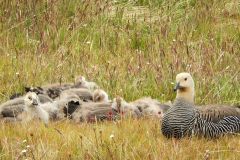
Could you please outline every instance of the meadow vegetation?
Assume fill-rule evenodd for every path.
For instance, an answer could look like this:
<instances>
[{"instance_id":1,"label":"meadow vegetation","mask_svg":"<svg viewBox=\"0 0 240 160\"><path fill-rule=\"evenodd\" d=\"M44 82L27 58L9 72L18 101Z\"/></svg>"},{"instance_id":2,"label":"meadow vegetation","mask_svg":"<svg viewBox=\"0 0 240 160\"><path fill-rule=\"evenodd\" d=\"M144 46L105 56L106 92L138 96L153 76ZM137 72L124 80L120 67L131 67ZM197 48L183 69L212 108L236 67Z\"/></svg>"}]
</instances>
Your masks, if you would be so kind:
<instances>
[{"instance_id":1,"label":"meadow vegetation","mask_svg":"<svg viewBox=\"0 0 240 160\"><path fill-rule=\"evenodd\" d=\"M10 1L0 0L0 102L6 101L11 93L22 92L24 86L38 86L49 83L74 81L74 77L78 75L84 75L89 79L97 82L112 98L119 95L130 101L145 96L156 98L163 102L174 99L173 86L176 74L183 71L191 72L195 80L196 96L195 100L197 104L221 103L226 104L240 104L240 4L238 0L117 0L38 0L14 0ZM31 159L238 159L240 155L240 143L239 136L228 136L218 140L192 139L185 139L175 143L166 139L161 134L159 120L146 119L138 120L128 119L117 122L109 122L93 124L76 124L66 121L53 123L47 128L37 121L27 125L19 124L1 124L0 141L0 159L22 159L27 157ZM26 149L26 154L21 152Z\"/></svg>"}]
</instances>

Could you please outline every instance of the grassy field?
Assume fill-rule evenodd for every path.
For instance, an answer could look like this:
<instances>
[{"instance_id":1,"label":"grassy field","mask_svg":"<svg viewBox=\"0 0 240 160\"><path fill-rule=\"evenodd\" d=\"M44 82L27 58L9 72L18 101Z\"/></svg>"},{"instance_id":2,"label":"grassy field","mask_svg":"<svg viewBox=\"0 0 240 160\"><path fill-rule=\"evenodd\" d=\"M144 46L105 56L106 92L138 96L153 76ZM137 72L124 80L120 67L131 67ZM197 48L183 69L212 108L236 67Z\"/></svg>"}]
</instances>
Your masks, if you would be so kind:
<instances>
[{"instance_id":1,"label":"grassy field","mask_svg":"<svg viewBox=\"0 0 240 160\"><path fill-rule=\"evenodd\" d=\"M12 93L22 91L24 86L35 86L49 83L74 81L74 77L78 75L84 75L89 79L95 81L113 97L119 95L130 101L143 96L151 96L163 102L174 99L173 86L176 74L183 71L189 72L193 75L196 85L196 104L203 104L213 103L234 104L240 103L240 2L236 0L131 0L118 0L114 1L102 0L49 0L29 1L17 0L8 1L0 0L0 102L7 100ZM136 120L127 119L117 123L83 124L73 124L69 122L59 122L50 124L50 128L46 128L37 122L29 125L15 124L1 124L0 141L0 159L23 159L27 157L31 159L238 159L240 155L240 145L239 136L232 137L228 136L218 140L190 139L185 139L175 144L161 135L159 121L150 119ZM20 153L27 148L27 153Z\"/></svg>"}]
</instances>

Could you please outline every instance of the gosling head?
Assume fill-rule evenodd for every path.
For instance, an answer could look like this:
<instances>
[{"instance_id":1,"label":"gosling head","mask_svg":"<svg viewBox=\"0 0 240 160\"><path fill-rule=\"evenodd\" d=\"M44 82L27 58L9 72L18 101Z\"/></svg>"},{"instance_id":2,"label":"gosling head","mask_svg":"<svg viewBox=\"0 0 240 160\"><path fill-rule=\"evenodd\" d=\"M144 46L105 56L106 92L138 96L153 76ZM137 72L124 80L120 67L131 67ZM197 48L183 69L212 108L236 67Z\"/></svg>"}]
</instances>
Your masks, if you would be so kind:
<instances>
[{"instance_id":1,"label":"gosling head","mask_svg":"<svg viewBox=\"0 0 240 160\"><path fill-rule=\"evenodd\" d=\"M79 76L75 78L75 83L81 83L86 81L86 78L83 76Z\"/></svg>"},{"instance_id":2,"label":"gosling head","mask_svg":"<svg viewBox=\"0 0 240 160\"><path fill-rule=\"evenodd\" d=\"M39 98L35 92L28 92L25 97L24 100L25 105L30 107L31 106L32 107L37 106L40 102Z\"/></svg>"},{"instance_id":3,"label":"gosling head","mask_svg":"<svg viewBox=\"0 0 240 160\"><path fill-rule=\"evenodd\" d=\"M108 94L103 90L101 89L96 89L95 91L94 89L93 96L93 101L96 102L109 102Z\"/></svg>"},{"instance_id":4,"label":"gosling head","mask_svg":"<svg viewBox=\"0 0 240 160\"><path fill-rule=\"evenodd\" d=\"M117 97L113 99L112 106L112 108L118 111L119 112L121 112L126 105L127 103L122 97L118 96Z\"/></svg>"},{"instance_id":5,"label":"gosling head","mask_svg":"<svg viewBox=\"0 0 240 160\"><path fill-rule=\"evenodd\" d=\"M188 101L192 103L194 102L194 82L192 77L189 73L183 72L184 73L179 73L176 77L176 86L174 87L174 91L177 91L177 98L183 98Z\"/></svg>"}]
</instances>

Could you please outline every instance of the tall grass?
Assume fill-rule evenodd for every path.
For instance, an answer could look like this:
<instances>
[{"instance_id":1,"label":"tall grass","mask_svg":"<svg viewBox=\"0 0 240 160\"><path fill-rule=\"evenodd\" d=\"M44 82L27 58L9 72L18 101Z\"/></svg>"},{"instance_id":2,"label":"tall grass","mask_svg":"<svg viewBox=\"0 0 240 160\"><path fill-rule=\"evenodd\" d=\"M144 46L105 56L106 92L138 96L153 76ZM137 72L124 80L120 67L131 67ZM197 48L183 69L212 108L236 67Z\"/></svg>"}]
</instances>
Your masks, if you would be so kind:
<instances>
[{"instance_id":1,"label":"tall grass","mask_svg":"<svg viewBox=\"0 0 240 160\"><path fill-rule=\"evenodd\" d=\"M196 102L201 103L213 102L224 103L239 103L239 34L239 13L238 2L212 1L143 1L131 1L127 3L119 2L115 4L110 1L77 1L72 0L68 2L60 1L23 1L1 2L1 64L1 93L5 95L20 90L25 85L39 85L56 81L72 81L77 74L85 75L90 79L95 80L113 96L119 94L130 100L142 96L149 95L164 100L174 99L171 82L173 82L176 74L182 71L192 72L196 82L197 97ZM205 102L200 100L205 97Z\"/></svg>"},{"instance_id":2,"label":"tall grass","mask_svg":"<svg viewBox=\"0 0 240 160\"><path fill-rule=\"evenodd\" d=\"M89 0L74 0L64 1L48 0L8 1L0 0L0 99L3 101L8 99L9 95L15 92L22 92L23 86L38 85L56 82L74 81L74 76L81 74L95 81L113 97L119 95L131 100L144 96L151 96L162 101L173 100L175 96L172 91L174 79L176 74L183 71L191 72L196 83L196 103L220 103L233 104L240 103L240 17L239 1L235 0L228 1L204 0L200 1L192 0L121 0L117 1ZM158 122L152 124L152 120L142 120L131 123L123 122L119 125L110 123L96 125L97 133L99 128L104 128L103 134L105 138L103 144L96 145L93 132L94 125L53 124L61 128L66 140L53 129L38 128L34 126L26 127L19 125L2 126L1 141L1 152L2 156L10 159L16 157L21 149L21 141L29 136L30 132L37 130L35 141L31 141L36 157L57 159L61 157L70 158L101 159L130 159L134 158L163 159L192 159L196 156L200 160L205 154L205 150L231 150L230 148L239 146L238 138L224 138L220 141L194 140L184 140L176 146L161 136L159 129ZM229 159L237 159L239 153L230 151L210 153L214 159L230 157ZM114 141L108 139L112 131L119 136ZM80 138L82 134L87 135L83 143Z\"/></svg>"}]
</instances>

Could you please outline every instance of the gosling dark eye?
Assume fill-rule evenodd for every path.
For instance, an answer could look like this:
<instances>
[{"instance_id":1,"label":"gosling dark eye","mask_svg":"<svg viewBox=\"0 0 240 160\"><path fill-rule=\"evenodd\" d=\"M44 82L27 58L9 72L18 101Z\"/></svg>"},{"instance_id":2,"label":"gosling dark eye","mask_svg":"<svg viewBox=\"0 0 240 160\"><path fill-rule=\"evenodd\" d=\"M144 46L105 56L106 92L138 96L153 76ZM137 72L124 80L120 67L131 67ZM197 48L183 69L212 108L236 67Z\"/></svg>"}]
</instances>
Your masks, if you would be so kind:
<instances>
[{"instance_id":1,"label":"gosling dark eye","mask_svg":"<svg viewBox=\"0 0 240 160\"><path fill-rule=\"evenodd\" d=\"M186 81L187 81L187 78L183 79Z\"/></svg>"}]
</instances>

